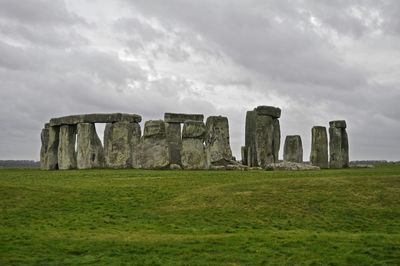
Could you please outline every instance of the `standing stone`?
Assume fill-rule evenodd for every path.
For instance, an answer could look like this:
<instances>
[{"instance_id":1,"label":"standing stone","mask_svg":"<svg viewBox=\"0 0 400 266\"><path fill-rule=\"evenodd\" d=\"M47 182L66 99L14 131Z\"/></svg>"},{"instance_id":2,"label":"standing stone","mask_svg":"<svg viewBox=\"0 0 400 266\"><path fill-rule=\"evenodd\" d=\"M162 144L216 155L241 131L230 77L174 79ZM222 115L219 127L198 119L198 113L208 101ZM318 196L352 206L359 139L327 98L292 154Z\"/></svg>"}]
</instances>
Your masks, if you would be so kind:
<instances>
[{"instance_id":1,"label":"standing stone","mask_svg":"<svg viewBox=\"0 0 400 266\"><path fill-rule=\"evenodd\" d=\"M182 147L181 128L181 124L179 123L165 123L166 135L167 140L169 147L169 151L170 163L173 164L177 165L181 165L181 151Z\"/></svg>"},{"instance_id":2,"label":"standing stone","mask_svg":"<svg viewBox=\"0 0 400 266\"><path fill-rule=\"evenodd\" d=\"M203 122L195 121L186 121L183 126L182 139L182 146L181 155L182 167L185 169L204 169L208 168L205 148L204 143L206 128Z\"/></svg>"},{"instance_id":3,"label":"standing stone","mask_svg":"<svg viewBox=\"0 0 400 266\"><path fill-rule=\"evenodd\" d=\"M311 148L310 161L312 165L320 167L321 169L330 167L329 166L328 161L328 139L327 134L326 127L320 126L316 126L312 128L312 135Z\"/></svg>"},{"instance_id":4,"label":"standing stone","mask_svg":"<svg viewBox=\"0 0 400 266\"><path fill-rule=\"evenodd\" d=\"M302 163L303 161L303 150L301 137L298 135L294 135L292 136L287 136L285 140L284 149L284 161L289 162Z\"/></svg>"},{"instance_id":5,"label":"standing stone","mask_svg":"<svg viewBox=\"0 0 400 266\"><path fill-rule=\"evenodd\" d=\"M244 165L248 165L248 148L246 146L242 146L241 148L241 152L242 164Z\"/></svg>"},{"instance_id":6,"label":"standing stone","mask_svg":"<svg viewBox=\"0 0 400 266\"><path fill-rule=\"evenodd\" d=\"M140 164L141 148L140 144L141 140L141 129L140 124L136 123L133 123L133 134L131 139L132 155L132 168L140 168Z\"/></svg>"},{"instance_id":7,"label":"standing stone","mask_svg":"<svg viewBox=\"0 0 400 266\"><path fill-rule=\"evenodd\" d=\"M212 164L217 164L222 161L228 162L232 162L232 153L230 145L229 128L228 118L220 116L211 116L207 118L206 125L206 138L205 142L208 161Z\"/></svg>"},{"instance_id":8,"label":"standing stone","mask_svg":"<svg viewBox=\"0 0 400 266\"><path fill-rule=\"evenodd\" d=\"M48 158L47 153L49 142L49 125L47 124L44 125L46 126L42 129L41 134L41 141L40 160L40 164L42 170L46 169L47 165Z\"/></svg>"},{"instance_id":9,"label":"standing stone","mask_svg":"<svg viewBox=\"0 0 400 266\"><path fill-rule=\"evenodd\" d=\"M51 170L57 170L58 168L58 155L59 135L60 127L56 126L50 126L49 129L49 139L47 151L47 164L44 169Z\"/></svg>"},{"instance_id":10,"label":"standing stone","mask_svg":"<svg viewBox=\"0 0 400 266\"><path fill-rule=\"evenodd\" d=\"M273 140L274 136L274 124L272 116L257 115L256 119L255 142L255 147L257 155L257 165L265 169L267 165L274 162Z\"/></svg>"},{"instance_id":11,"label":"standing stone","mask_svg":"<svg viewBox=\"0 0 400 266\"><path fill-rule=\"evenodd\" d=\"M104 154L104 150L101 142L96 132L95 124L91 123L79 123L77 127L77 165L78 169L103 168L105 163Z\"/></svg>"},{"instance_id":12,"label":"standing stone","mask_svg":"<svg viewBox=\"0 0 400 266\"><path fill-rule=\"evenodd\" d=\"M76 127L72 125L61 125L60 128L59 138L58 155L58 165L59 169L66 170L71 169L75 169L77 166L75 147L76 133Z\"/></svg>"},{"instance_id":13,"label":"standing stone","mask_svg":"<svg viewBox=\"0 0 400 266\"><path fill-rule=\"evenodd\" d=\"M329 131L330 139L329 143L330 153L330 168L345 168L349 167L349 157L348 136L346 130L346 123L343 119L339 121L331 121Z\"/></svg>"},{"instance_id":14,"label":"standing stone","mask_svg":"<svg viewBox=\"0 0 400 266\"><path fill-rule=\"evenodd\" d=\"M165 125L164 121L160 120L150 120L145 123L144 132L143 136L141 139L140 148L141 152L140 159L140 164L142 168L149 169L164 169L168 168L170 164L169 157L169 146L166 137L166 132Z\"/></svg>"},{"instance_id":15,"label":"standing stone","mask_svg":"<svg viewBox=\"0 0 400 266\"><path fill-rule=\"evenodd\" d=\"M104 147L106 167L113 168L131 168L133 165L133 155L134 149L137 149L138 137L140 140L140 126L138 123L120 122L114 123L108 123L105 128L104 139ZM137 133L139 130L139 136Z\"/></svg>"},{"instance_id":16,"label":"standing stone","mask_svg":"<svg viewBox=\"0 0 400 266\"><path fill-rule=\"evenodd\" d=\"M279 121L276 117L274 120L274 132L273 143L274 157L274 161L275 163L279 161L279 154L281 138L280 122ZM280 115L280 112L279 113Z\"/></svg>"},{"instance_id":17,"label":"standing stone","mask_svg":"<svg viewBox=\"0 0 400 266\"><path fill-rule=\"evenodd\" d=\"M246 113L245 138L245 146L247 150L247 165L252 167L254 166L258 166L257 163L257 155L255 147L255 143L256 121L257 113L254 111L249 111Z\"/></svg>"}]
</instances>

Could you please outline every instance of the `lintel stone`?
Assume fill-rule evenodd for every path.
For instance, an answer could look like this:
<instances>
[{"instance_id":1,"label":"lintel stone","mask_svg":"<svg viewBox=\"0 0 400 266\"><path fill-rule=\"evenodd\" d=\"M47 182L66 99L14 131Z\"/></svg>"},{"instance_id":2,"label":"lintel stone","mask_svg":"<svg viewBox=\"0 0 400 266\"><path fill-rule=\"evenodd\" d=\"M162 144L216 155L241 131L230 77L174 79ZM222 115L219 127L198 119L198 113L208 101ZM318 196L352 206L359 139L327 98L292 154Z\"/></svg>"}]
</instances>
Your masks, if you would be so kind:
<instances>
[{"instance_id":1,"label":"lintel stone","mask_svg":"<svg viewBox=\"0 0 400 266\"><path fill-rule=\"evenodd\" d=\"M270 106L259 106L255 108L255 112L256 111L258 115L263 115L270 116L274 118L280 118L281 114L281 109L276 107Z\"/></svg>"},{"instance_id":2,"label":"lintel stone","mask_svg":"<svg viewBox=\"0 0 400 266\"><path fill-rule=\"evenodd\" d=\"M335 121L331 121L329 122L330 126L330 127L337 128L345 128L347 127L346 122L345 120L339 120Z\"/></svg>"},{"instance_id":3,"label":"lintel stone","mask_svg":"<svg viewBox=\"0 0 400 266\"><path fill-rule=\"evenodd\" d=\"M203 122L204 118L204 115L202 114L192 114L174 113L165 113L164 116L164 121L170 123L184 123L184 122L189 120L194 121L198 121Z\"/></svg>"},{"instance_id":4,"label":"lintel stone","mask_svg":"<svg viewBox=\"0 0 400 266\"><path fill-rule=\"evenodd\" d=\"M96 114L91 114L73 115L56 118L52 118L50 121L50 126L71 125L75 125L81 123L107 123L122 122L137 123L141 122L142 118L141 116L136 114L114 113L109 114L99 113L94 113Z\"/></svg>"}]
</instances>

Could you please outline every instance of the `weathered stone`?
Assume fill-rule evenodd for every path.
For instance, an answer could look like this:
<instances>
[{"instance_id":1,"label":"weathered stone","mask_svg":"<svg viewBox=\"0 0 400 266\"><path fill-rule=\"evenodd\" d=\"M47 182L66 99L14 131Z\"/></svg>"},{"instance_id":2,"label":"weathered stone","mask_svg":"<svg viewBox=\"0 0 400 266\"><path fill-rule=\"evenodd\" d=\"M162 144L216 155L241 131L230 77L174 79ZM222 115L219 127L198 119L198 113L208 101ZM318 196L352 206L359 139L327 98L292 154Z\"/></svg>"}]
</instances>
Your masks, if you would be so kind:
<instances>
[{"instance_id":1,"label":"weathered stone","mask_svg":"<svg viewBox=\"0 0 400 266\"><path fill-rule=\"evenodd\" d=\"M226 170L226 166L220 165L211 165L209 169L212 170Z\"/></svg>"},{"instance_id":2,"label":"weathered stone","mask_svg":"<svg viewBox=\"0 0 400 266\"><path fill-rule=\"evenodd\" d=\"M206 128L204 123L199 121L186 121L184 124L182 132L182 138L195 138L204 139L206 134Z\"/></svg>"},{"instance_id":3,"label":"weathered stone","mask_svg":"<svg viewBox=\"0 0 400 266\"><path fill-rule=\"evenodd\" d=\"M256 125L256 121L257 113L254 111L248 111L246 114L245 135L245 145L247 149L247 165L250 166L257 166L257 155L255 147L255 139Z\"/></svg>"},{"instance_id":4,"label":"weathered stone","mask_svg":"<svg viewBox=\"0 0 400 266\"><path fill-rule=\"evenodd\" d=\"M77 164L75 148L76 134L76 126L72 125L61 125L60 128L59 138L58 155L58 168L64 170L73 169L77 168Z\"/></svg>"},{"instance_id":5,"label":"weathered stone","mask_svg":"<svg viewBox=\"0 0 400 266\"><path fill-rule=\"evenodd\" d=\"M243 165L248 165L248 148L246 146L242 146L241 149L241 155L242 161L241 161Z\"/></svg>"},{"instance_id":6,"label":"weathered stone","mask_svg":"<svg viewBox=\"0 0 400 266\"><path fill-rule=\"evenodd\" d=\"M47 153L49 142L49 127L46 128L46 125L45 128L42 129L41 134L41 142L40 159L40 163L41 169L47 169L47 162L48 158Z\"/></svg>"},{"instance_id":7,"label":"weathered stone","mask_svg":"<svg viewBox=\"0 0 400 266\"><path fill-rule=\"evenodd\" d=\"M264 169L260 167L250 167L249 170L257 171L262 170Z\"/></svg>"},{"instance_id":8,"label":"weathered stone","mask_svg":"<svg viewBox=\"0 0 400 266\"><path fill-rule=\"evenodd\" d=\"M259 106L255 108L255 112L256 111L258 115L263 115L270 116L273 118L280 118L281 114L281 109L276 107L270 106Z\"/></svg>"},{"instance_id":9,"label":"weathered stone","mask_svg":"<svg viewBox=\"0 0 400 266\"><path fill-rule=\"evenodd\" d=\"M285 140L284 149L284 161L289 162L303 163L303 150L301 137L298 135L294 135L290 136L287 136Z\"/></svg>"},{"instance_id":10,"label":"weathered stone","mask_svg":"<svg viewBox=\"0 0 400 266\"><path fill-rule=\"evenodd\" d=\"M328 161L328 140L326 128L321 126L316 126L312 128L312 140L311 147L310 162L314 165L320 167L321 169L330 167L329 166Z\"/></svg>"},{"instance_id":11,"label":"weathered stone","mask_svg":"<svg viewBox=\"0 0 400 266\"><path fill-rule=\"evenodd\" d=\"M176 164L170 164L170 169L173 170L181 170L182 168L180 165Z\"/></svg>"},{"instance_id":12,"label":"weathered stone","mask_svg":"<svg viewBox=\"0 0 400 266\"><path fill-rule=\"evenodd\" d=\"M314 170L320 170L320 168L319 167L308 164L302 163L288 162L284 161L284 162L277 163L273 163L266 166L266 170L273 170L277 171L281 170L286 171L295 171Z\"/></svg>"},{"instance_id":13,"label":"weathered stone","mask_svg":"<svg viewBox=\"0 0 400 266\"><path fill-rule=\"evenodd\" d=\"M166 135L165 124L163 120L148 120L150 121L146 121L144 129L143 137L146 138L166 138Z\"/></svg>"},{"instance_id":14,"label":"weathered stone","mask_svg":"<svg viewBox=\"0 0 400 266\"><path fill-rule=\"evenodd\" d=\"M278 162L279 158L279 152L280 148L281 136L280 123L278 119L274 119L274 131L273 142L273 146L274 162Z\"/></svg>"},{"instance_id":15,"label":"weathered stone","mask_svg":"<svg viewBox=\"0 0 400 266\"><path fill-rule=\"evenodd\" d=\"M113 168L129 168L133 167L134 157L133 153L137 151L140 138L140 125L137 123L119 122L114 123L108 123L106 126L104 136L104 147L106 167Z\"/></svg>"},{"instance_id":16,"label":"weathered stone","mask_svg":"<svg viewBox=\"0 0 400 266\"><path fill-rule=\"evenodd\" d=\"M332 127L336 125L333 123L329 130L330 139L329 143L330 153L330 168L345 168L349 167L349 155L348 140L348 136L345 128Z\"/></svg>"},{"instance_id":17,"label":"weathered stone","mask_svg":"<svg viewBox=\"0 0 400 266\"><path fill-rule=\"evenodd\" d=\"M165 169L169 168L170 163L169 156L169 145L166 138L166 134L165 125L164 121L160 120L150 120L145 123L144 131L144 135L141 139L140 148L141 151L140 156L140 167L147 169Z\"/></svg>"},{"instance_id":18,"label":"weathered stone","mask_svg":"<svg viewBox=\"0 0 400 266\"><path fill-rule=\"evenodd\" d=\"M103 168L105 163L104 150L102 144L96 132L95 124L91 123L79 123L77 126L77 165L78 169Z\"/></svg>"},{"instance_id":19,"label":"weathered stone","mask_svg":"<svg viewBox=\"0 0 400 266\"><path fill-rule=\"evenodd\" d=\"M241 165L235 164L231 164L226 166L226 170L245 170L243 169L248 168Z\"/></svg>"},{"instance_id":20,"label":"weathered stone","mask_svg":"<svg viewBox=\"0 0 400 266\"><path fill-rule=\"evenodd\" d=\"M75 125L79 123L105 123L124 122L137 123L141 122L141 116L136 114L113 113L111 114L91 114L75 115L67 116L56 118L52 118L50 121L50 126L71 125Z\"/></svg>"},{"instance_id":21,"label":"weathered stone","mask_svg":"<svg viewBox=\"0 0 400 266\"><path fill-rule=\"evenodd\" d=\"M180 154L182 146L181 128L181 124L179 123L166 123L165 125L166 131L166 135L167 141L169 145L169 149L170 163L180 165L181 163L181 156Z\"/></svg>"},{"instance_id":22,"label":"weathered stone","mask_svg":"<svg viewBox=\"0 0 400 266\"><path fill-rule=\"evenodd\" d=\"M200 114L191 114L173 113L165 113L164 116L164 121L168 123L183 123L190 120L192 121L196 121L203 122L204 118L204 115Z\"/></svg>"},{"instance_id":23,"label":"weathered stone","mask_svg":"<svg viewBox=\"0 0 400 266\"><path fill-rule=\"evenodd\" d=\"M60 128L56 126L52 127L49 127L49 139L47 153L47 164L44 169L51 170L57 170L58 168L58 152L59 138L59 134Z\"/></svg>"},{"instance_id":24,"label":"weathered stone","mask_svg":"<svg viewBox=\"0 0 400 266\"><path fill-rule=\"evenodd\" d=\"M182 141L181 159L182 163L182 167L185 169L204 169L208 168L206 155L205 148L203 141L203 139L197 138L183 138Z\"/></svg>"},{"instance_id":25,"label":"weathered stone","mask_svg":"<svg viewBox=\"0 0 400 266\"><path fill-rule=\"evenodd\" d=\"M339 120L335 121L331 121L329 122L330 126L330 127L341 128L345 128L347 127L346 122L345 120Z\"/></svg>"},{"instance_id":26,"label":"weathered stone","mask_svg":"<svg viewBox=\"0 0 400 266\"><path fill-rule=\"evenodd\" d=\"M269 164L274 162L273 140L274 130L273 118L270 116L263 116L257 115L256 119L255 144L256 151L257 155L257 165L252 166L259 166L265 168Z\"/></svg>"},{"instance_id":27,"label":"weathered stone","mask_svg":"<svg viewBox=\"0 0 400 266\"><path fill-rule=\"evenodd\" d=\"M219 161L223 159L232 160L232 153L230 145L229 128L228 118L220 116L211 116L207 118L206 125L206 139L205 141L207 157L209 162L212 163Z\"/></svg>"}]
</instances>

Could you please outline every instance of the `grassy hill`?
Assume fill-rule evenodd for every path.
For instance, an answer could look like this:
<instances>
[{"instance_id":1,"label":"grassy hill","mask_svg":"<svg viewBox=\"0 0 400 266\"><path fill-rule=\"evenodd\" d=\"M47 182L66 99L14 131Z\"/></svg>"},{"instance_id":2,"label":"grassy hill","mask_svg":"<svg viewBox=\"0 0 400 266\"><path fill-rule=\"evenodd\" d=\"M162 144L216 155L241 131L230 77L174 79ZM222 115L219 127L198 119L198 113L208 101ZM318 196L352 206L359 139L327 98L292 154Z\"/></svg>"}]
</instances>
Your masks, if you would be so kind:
<instances>
[{"instance_id":1,"label":"grassy hill","mask_svg":"<svg viewBox=\"0 0 400 266\"><path fill-rule=\"evenodd\" d=\"M224 171L167 171L121 170L42 171L35 169L0 169L0 212L0 265L7 265L68 265L85 264L108 265L272 265L400 265L400 166L393 165L367 169L327 170L311 172Z\"/></svg>"}]
</instances>

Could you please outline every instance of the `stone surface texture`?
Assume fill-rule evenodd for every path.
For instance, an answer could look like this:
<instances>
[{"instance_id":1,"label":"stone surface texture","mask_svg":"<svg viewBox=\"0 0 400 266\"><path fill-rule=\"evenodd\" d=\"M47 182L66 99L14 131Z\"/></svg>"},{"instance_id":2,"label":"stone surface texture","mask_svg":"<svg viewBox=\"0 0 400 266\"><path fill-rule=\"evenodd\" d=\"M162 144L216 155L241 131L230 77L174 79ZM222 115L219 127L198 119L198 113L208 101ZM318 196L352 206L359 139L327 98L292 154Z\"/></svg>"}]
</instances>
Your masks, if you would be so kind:
<instances>
[{"instance_id":1,"label":"stone surface texture","mask_svg":"<svg viewBox=\"0 0 400 266\"><path fill-rule=\"evenodd\" d=\"M173 113L165 113L164 116L164 121L167 123L183 123L190 120L192 121L196 121L203 122L204 120L204 115L202 114L191 114Z\"/></svg>"},{"instance_id":2,"label":"stone surface texture","mask_svg":"<svg viewBox=\"0 0 400 266\"><path fill-rule=\"evenodd\" d=\"M298 135L290 135L286 137L284 147L284 161L289 162L303 163L303 150L301 137Z\"/></svg>"},{"instance_id":3,"label":"stone surface texture","mask_svg":"<svg viewBox=\"0 0 400 266\"><path fill-rule=\"evenodd\" d=\"M343 121L331 121L329 131L330 138L329 143L330 155L330 159L329 168L345 168L349 167L349 152L348 137L347 133L346 128L343 127ZM338 125L340 127L335 127Z\"/></svg>"},{"instance_id":4,"label":"stone surface texture","mask_svg":"<svg viewBox=\"0 0 400 266\"><path fill-rule=\"evenodd\" d=\"M41 141L40 158L40 166L43 170L47 169L47 162L48 158L47 153L49 142L49 128L47 127L46 129L46 127L42 129L40 137L41 137Z\"/></svg>"},{"instance_id":5,"label":"stone surface texture","mask_svg":"<svg viewBox=\"0 0 400 266\"><path fill-rule=\"evenodd\" d=\"M59 138L58 155L58 168L62 170L77 169L77 162L75 149L76 133L76 126L72 125L61 125L60 128Z\"/></svg>"},{"instance_id":6,"label":"stone surface texture","mask_svg":"<svg viewBox=\"0 0 400 266\"><path fill-rule=\"evenodd\" d=\"M258 115L263 115L270 116L275 119L280 118L281 114L281 109L276 107L268 106L259 106L255 108L255 112L256 111Z\"/></svg>"},{"instance_id":7,"label":"stone surface texture","mask_svg":"<svg viewBox=\"0 0 400 266\"><path fill-rule=\"evenodd\" d=\"M328 140L326 127L320 126L316 126L312 128L312 134L310 160L311 164L319 167L322 169L328 168L329 167L328 156Z\"/></svg>"},{"instance_id":8,"label":"stone surface texture","mask_svg":"<svg viewBox=\"0 0 400 266\"><path fill-rule=\"evenodd\" d=\"M94 123L81 123L77 125L77 169L103 168L105 164L104 151L101 141L98 136L96 130Z\"/></svg>"},{"instance_id":9,"label":"stone surface texture","mask_svg":"<svg viewBox=\"0 0 400 266\"><path fill-rule=\"evenodd\" d=\"M170 164L169 155L169 145L166 138L166 132L165 125L164 121L160 120L150 120L145 123L144 129L144 133L140 143L140 157L139 159L141 168L150 169L165 169L169 168Z\"/></svg>"},{"instance_id":10,"label":"stone surface texture","mask_svg":"<svg viewBox=\"0 0 400 266\"><path fill-rule=\"evenodd\" d=\"M320 170L320 168L319 167L308 164L303 163L287 162L282 162L278 163L274 163L267 165L266 170L273 170L277 171L281 170L286 171L295 171L314 170Z\"/></svg>"},{"instance_id":11,"label":"stone surface texture","mask_svg":"<svg viewBox=\"0 0 400 266\"><path fill-rule=\"evenodd\" d=\"M165 123L166 131L166 136L169 147L169 151L170 163L172 164L181 165L181 153L182 145L181 128L181 124L179 123Z\"/></svg>"},{"instance_id":12,"label":"stone surface texture","mask_svg":"<svg viewBox=\"0 0 400 266\"><path fill-rule=\"evenodd\" d=\"M44 169L51 170L57 170L58 168L58 153L59 137L60 127L56 126L52 127L49 127L49 139L47 151L47 164Z\"/></svg>"},{"instance_id":13,"label":"stone surface texture","mask_svg":"<svg viewBox=\"0 0 400 266\"><path fill-rule=\"evenodd\" d=\"M205 142L208 161L212 164L224 159L227 160L232 160L232 153L230 145L229 128L228 118L221 116L211 116L207 118L206 125L206 138Z\"/></svg>"},{"instance_id":14,"label":"stone surface texture","mask_svg":"<svg viewBox=\"0 0 400 266\"><path fill-rule=\"evenodd\" d=\"M50 121L50 126L71 125L76 125L79 123L108 123L121 122L140 123L142 119L140 115L134 114L117 113L107 114L103 114L99 113L97 114L91 114L73 115L56 118L52 118Z\"/></svg>"},{"instance_id":15,"label":"stone surface texture","mask_svg":"<svg viewBox=\"0 0 400 266\"><path fill-rule=\"evenodd\" d=\"M204 122L188 120L184 124L182 132L182 137L183 139L188 138L197 138L202 139L204 140L206 133L206 127L204 123Z\"/></svg>"},{"instance_id":16,"label":"stone surface texture","mask_svg":"<svg viewBox=\"0 0 400 266\"><path fill-rule=\"evenodd\" d=\"M131 168L135 165L133 165L135 153L137 153L139 143L141 135L140 125L138 123L120 122L114 123L108 123L105 128L104 137L104 145L105 159L106 167L111 168Z\"/></svg>"},{"instance_id":17,"label":"stone surface texture","mask_svg":"<svg viewBox=\"0 0 400 266\"><path fill-rule=\"evenodd\" d=\"M273 143L273 134L274 130L273 123L273 119L271 116L257 115L256 120L256 127L255 146L257 157L257 165L253 166L259 166L265 168L267 165L275 162L274 158Z\"/></svg>"},{"instance_id":18,"label":"stone surface texture","mask_svg":"<svg viewBox=\"0 0 400 266\"><path fill-rule=\"evenodd\" d=\"M273 144L273 148L274 160L276 163L279 159L279 153L281 141L281 136L280 123L278 119L274 119L274 127Z\"/></svg>"},{"instance_id":19,"label":"stone surface texture","mask_svg":"<svg viewBox=\"0 0 400 266\"><path fill-rule=\"evenodd\" d=\"M185 169L205 169L209 167L206 155L204 141L206 129L204 122L194 121L186 121L183 126L182 135L182 144L181 157L182 167Z\"/></svg>"}]
</instances>

